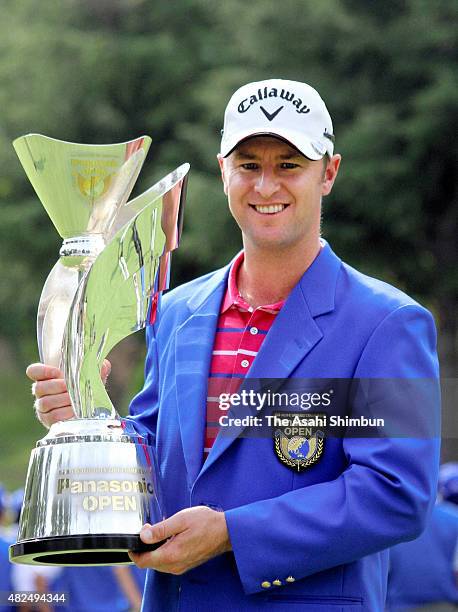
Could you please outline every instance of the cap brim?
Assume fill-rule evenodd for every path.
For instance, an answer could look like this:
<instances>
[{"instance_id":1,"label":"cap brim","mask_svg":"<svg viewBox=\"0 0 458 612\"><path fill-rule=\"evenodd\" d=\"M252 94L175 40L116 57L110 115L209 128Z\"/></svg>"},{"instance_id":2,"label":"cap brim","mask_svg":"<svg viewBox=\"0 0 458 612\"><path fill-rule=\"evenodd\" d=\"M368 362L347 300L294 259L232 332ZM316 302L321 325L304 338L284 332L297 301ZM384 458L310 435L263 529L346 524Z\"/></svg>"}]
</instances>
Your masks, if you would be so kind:
<instances>
[{"instance_id":1,"label":"cap brim","mask_svg":"<svg viewBox=\"0 0 458 612\"><path fill-rule=\"evenodd\" d=\"M309 138L305 135L302 137L295 132L284 130L279 130L274 132L270 132L264 129L260 130L251 130L248 132L239 132L226 141L222 138L221 148L220 153L222 157L226 157L242 142L254 137L261 136L268 136L277 138L285 142L295 148L303 155L309 159L315 161L322 159L326 152L332 155L328 147L322 153L314 146Z\"/></svg>"}]
</instances>

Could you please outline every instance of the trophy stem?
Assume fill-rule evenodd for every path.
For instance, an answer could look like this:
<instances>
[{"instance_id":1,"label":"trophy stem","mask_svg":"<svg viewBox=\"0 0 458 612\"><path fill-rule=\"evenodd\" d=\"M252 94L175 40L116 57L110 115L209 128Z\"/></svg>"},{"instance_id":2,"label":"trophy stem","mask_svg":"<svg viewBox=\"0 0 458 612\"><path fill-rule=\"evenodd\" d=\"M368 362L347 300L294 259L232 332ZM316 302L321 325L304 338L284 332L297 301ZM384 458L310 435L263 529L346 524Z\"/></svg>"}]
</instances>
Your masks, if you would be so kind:
<instances>
[{"instance_id":1,"label":"trophy stem","mask_svg":"<svg viewBox=\"0 0 458 612\"><path fill-rule=\"evenodd\" d=\"M74 237L64 239L59 253L60 257L64 259L65 264L73 263L72 268L76 262L72 259L68 260L67 258L76 258L89 259L88 263L92 263L105 246L105 241L102 234L89 234L85 235Z\"/></svg>"}]
</instances>

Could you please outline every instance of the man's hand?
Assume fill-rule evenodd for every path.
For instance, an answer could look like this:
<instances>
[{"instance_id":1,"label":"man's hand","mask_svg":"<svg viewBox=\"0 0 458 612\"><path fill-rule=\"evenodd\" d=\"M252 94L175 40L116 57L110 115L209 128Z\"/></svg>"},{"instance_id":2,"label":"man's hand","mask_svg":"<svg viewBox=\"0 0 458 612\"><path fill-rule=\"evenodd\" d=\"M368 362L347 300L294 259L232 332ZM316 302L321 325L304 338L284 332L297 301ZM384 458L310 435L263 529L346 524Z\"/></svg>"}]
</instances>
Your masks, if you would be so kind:
<instances>
[{"instance_id":1,"label":"man's hand","mask_svg":"<svg viewBox=\"0 0 458 612\"><path fill-rule=\"evenodd\" d=\"M58 368L39 363L35 363L28 366L26 373L29 378L34 381L32 388L32 392L35 397L35 408L37 417L44 426L49 427L56 422L73 418L75 415L70 400L63 374ZM105 384L111 369L111 365L108 360L104 360L102 367L101 374L102 379Z\"/></svg>"},{"instance_id":2,"label":"man's hand","mask_svg":"<svg viewBox=\"0 0 458 612\"><path fill-rule=\"evenodd\" d=\"M220 554L232 550L227 529L224 513L213 510L205 506L197 506L180 511L171 517L152 526L148 524L144 525L140 533L140 537L144 543L149 544L168 539L165 543L154 551L142 553L129 553L130 558L134 561L139 568L151 568L163 572L179 575L195 567Z\"/></svg>"}]
</instances>

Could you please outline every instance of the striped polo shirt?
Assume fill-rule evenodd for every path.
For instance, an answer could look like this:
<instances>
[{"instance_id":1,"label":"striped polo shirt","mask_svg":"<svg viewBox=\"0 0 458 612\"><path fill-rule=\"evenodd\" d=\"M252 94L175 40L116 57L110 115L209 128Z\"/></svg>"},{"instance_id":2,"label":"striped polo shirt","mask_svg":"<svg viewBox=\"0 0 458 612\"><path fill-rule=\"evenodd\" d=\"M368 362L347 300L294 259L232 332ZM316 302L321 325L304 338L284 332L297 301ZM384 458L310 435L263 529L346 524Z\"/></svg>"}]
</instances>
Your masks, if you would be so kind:
<instances>
[{"instance_id":1,"label":"striped polo shirt","mask_svg":"<svg viewBox=\"0 0 458 612\"><path fill-rule=\"evenodd\" d=\"M283 305L284 301L254 308L247 303L240 294L237 287L237 278L238 272L244 260L243 250L234 261L230 269L228 280L228 286L220 310L214 343L208 383L204 458L206 458L215 440L219 430L218 420L221 415L226 413L219 408L219 397L221 393L236 393L248 372L276 316Z\"/></svg>"}]
</instances>

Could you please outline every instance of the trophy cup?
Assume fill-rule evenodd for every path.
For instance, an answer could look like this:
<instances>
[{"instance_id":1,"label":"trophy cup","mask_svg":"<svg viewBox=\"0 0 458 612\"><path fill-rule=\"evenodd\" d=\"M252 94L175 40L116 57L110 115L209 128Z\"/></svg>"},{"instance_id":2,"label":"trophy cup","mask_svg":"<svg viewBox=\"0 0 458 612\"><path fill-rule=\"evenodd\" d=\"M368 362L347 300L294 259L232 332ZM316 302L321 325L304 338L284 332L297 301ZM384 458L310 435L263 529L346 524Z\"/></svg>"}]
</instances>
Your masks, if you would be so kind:
<instances>
[{"instance_id":1,"label":"trophy cup","mask_svg":"<svg viewBox=\"0 0 458 612\"><path fill-rule=\"evenodd\" d=\"M155 320L158 296L168 286L170 255L179 243L189 164L182 165L135 199L127 201L141 168L151 141L148 136L115 145L86 145L69 143L34 134L18 138L13 144L30 181L63 240L60 257L46 280L38 308L37 329L39 351L42 362L57 366L63 370L76 418L53 424L47 435L37 442L29 464L17 543L10 547L10 560L16 563L58 565L107 565L131 563L127 551L151 550L159 545L145 546L137 535L145 522L154 523L163 518L161 497L154 451L147 436L136 433L131 423L119 417L99 376L104 358L119 341Z\"/></svg>"}]
</instances>

